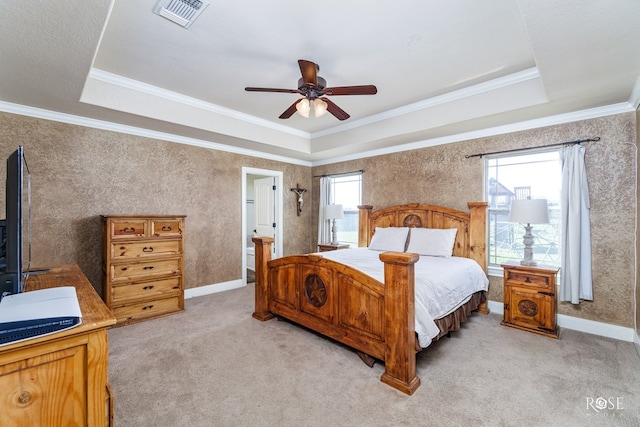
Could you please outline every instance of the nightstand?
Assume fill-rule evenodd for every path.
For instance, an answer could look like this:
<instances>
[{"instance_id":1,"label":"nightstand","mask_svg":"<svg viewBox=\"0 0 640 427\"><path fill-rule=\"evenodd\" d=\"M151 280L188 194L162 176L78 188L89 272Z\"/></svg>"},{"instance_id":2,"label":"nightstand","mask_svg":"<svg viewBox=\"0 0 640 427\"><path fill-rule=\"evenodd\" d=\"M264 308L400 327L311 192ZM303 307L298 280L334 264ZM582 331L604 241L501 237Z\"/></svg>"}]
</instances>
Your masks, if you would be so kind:
<instances>
[{"instance_id":1,"label":"nightstand","mask_svg":"<svg viewBox=\"0 0 640 427\"><path fill-rule=\"evenodd\" d=\"M323 252L349 248L350 244L339 244L341 243L335 244L324 243L322 244L318 244L318 246L319 252Z\"/></svg>"},{"instance_id":2,"label":"nightstand","mask_svg":"<svg viewBox=\"0 0 640 427\"><path fill-rule=\"evenodd\" d=\"M504 272L504 316L501 324L543 335L558 338L559 331L556 320L556 278L559 268L545 265L527 266L509 262L502 265Z\"/></svg>"}]
</instances>

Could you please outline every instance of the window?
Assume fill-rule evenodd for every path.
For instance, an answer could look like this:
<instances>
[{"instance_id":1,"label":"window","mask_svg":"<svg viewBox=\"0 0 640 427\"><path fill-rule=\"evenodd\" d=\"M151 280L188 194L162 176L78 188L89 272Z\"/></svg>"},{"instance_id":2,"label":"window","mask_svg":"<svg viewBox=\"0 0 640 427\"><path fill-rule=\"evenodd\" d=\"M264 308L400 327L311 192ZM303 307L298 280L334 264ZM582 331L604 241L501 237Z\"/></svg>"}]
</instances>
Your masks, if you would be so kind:
<instances>
[{"instance_id":1,"label":"window","mask_svg":"<svg viewBox=\"0 0 640 427\"><path fill-rule=\"evenodd\" d=\"M523 259L523 245L524 225L509 222L509 213L511 200L519 198L548 199L550 224L532 224L534 237L533 252L533 259L539 263L559 267L561 260L560 208L561 182L561 170L559 150L548 151L497 157L487 157L485 161L485 195L488 202L489 240L488 261L489 267L498 267L506 261L518 261Z\"/></svg>"},{"instance_id":2,"label":"window","mask_svg":"<svg viewBox=\"0 0 640 427\"><path fill-rule=\"evenodd\" d=\"M344 218L336 220L337 236L339 242L349 244L353 247L357 247L358 243L358 227L359 211L357 206L361 204L362 182L362 173L337 176L331 177L330 188L330 204L343 204Z\"/></svg>"}]
</instances>

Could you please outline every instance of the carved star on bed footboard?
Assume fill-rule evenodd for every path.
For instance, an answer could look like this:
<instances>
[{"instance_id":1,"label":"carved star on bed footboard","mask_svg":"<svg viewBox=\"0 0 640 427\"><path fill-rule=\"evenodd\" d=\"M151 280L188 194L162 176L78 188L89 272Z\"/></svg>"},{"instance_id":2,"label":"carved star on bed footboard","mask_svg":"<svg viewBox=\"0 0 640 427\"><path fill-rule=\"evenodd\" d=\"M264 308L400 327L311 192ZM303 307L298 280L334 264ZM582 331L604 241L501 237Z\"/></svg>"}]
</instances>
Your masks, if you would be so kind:
<instances>
[{"instance_id":1,"label":"carved star on bed footboard","mask_svg":"<svg viewBox=\"0 0 640 427\"><path fill-rule=\"evenodd\" d=\"M323 281L317 274L311 274L306 277L305 282L305 296L310 303L315 307L322 307L326 303L327 299L326 285Z\"/></svg>"}]
</instances>

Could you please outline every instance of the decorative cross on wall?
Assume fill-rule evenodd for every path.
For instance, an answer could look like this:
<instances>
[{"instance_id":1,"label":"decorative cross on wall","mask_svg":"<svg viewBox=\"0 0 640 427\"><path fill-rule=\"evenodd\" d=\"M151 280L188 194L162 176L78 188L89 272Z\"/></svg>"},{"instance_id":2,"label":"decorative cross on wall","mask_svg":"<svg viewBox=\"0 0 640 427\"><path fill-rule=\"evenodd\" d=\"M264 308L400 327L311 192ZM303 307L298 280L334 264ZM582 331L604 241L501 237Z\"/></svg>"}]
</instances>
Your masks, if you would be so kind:
<instances>
[{"instance_id":1,"label":"decorative cross on wall","mask_svg":"<svg viewBox=\"0 0 640 427\"><path fill-rule=\"evenodd\" d=\"M303 194L308 190L302 188L301 189L299 184L296 184L296 188L291 188L290 191L292 191L296 193L297 197L296 204L297 202L297 216L299 216L302 211L303 202L304 202L303 198Z\"/></svg>"}]
</instances>

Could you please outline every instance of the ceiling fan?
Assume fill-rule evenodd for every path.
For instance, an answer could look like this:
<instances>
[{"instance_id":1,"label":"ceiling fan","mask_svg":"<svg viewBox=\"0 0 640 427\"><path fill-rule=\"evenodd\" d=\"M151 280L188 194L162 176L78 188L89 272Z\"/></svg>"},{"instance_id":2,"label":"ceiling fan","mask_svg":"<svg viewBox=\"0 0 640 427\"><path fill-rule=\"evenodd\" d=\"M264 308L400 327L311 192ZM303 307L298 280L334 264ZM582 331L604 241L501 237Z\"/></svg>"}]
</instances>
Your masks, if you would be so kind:
<instances>
[{"instance_id":1,"label":"ceiling fan","mask_svg":"<svg viewBox=\"0 0 640 427\"><path fill-rule=\"evenodd\" d=\"M354 95L372 95L377 93L377 87L372 85L326 87L325 79L317 75L319 70L319 66L313 62L300 59L298 62L302 76L298 81L298 89L285 89L250 87L246 87L245 91L264 92L297 93L304 96L295 102L278 117L281 119L289 119L296 111L304 117L308 117L312 106L316 115L314 116L319 117L327 111L333 115L339 120L346 120L351 116L325 96Z\"/></svg>"}]
</instances>

